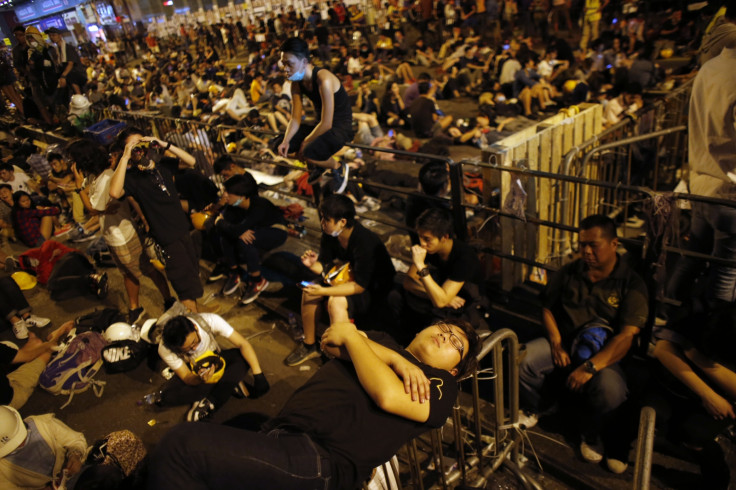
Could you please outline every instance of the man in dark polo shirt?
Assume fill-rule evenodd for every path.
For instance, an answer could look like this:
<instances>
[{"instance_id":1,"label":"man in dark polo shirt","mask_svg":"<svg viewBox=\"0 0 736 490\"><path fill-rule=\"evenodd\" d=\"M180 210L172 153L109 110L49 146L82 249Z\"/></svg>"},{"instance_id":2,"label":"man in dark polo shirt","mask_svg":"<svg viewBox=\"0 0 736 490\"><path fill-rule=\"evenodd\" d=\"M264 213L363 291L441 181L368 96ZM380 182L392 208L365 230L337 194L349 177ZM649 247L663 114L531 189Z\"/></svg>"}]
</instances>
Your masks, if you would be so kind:
<instances>
[{"instance_id":1,"label":"man in dark polo shirt","mask_svg":"<svg viewBox=\"0 0 736 490\"><path fill-rule=\"evenodd\" d=\"M304 341L284 360L288 366L295 366L320 355L316 340L316 323L322 305L326 303L331 323L350 321L357 314L364 314L386 297L392 287L395 270L385 246L378 235L356 222L354 204L348 197L341 195L331 195L320 204L319 211L321 220L322 232L319 255L310 249L301 256L302 263L314 273L325 276L333 267L348 264L351 272L344 276L344 280L317 282L304 285L301 304L301 315L304 332Z\"/></svg>"},{"instance_id":2,"label":"man in dark polo shirt","mask_svg":"<svg viewBox=\"0 0 736 490\"><path fill-rule=\"evenodd\" d=\"M526 354L520 363L520 391L522 407L531 411L531 416L519 417L527 428L537 422L534 414L540 407L542 387L549 375L556 371L562 372L566 388L578 396L581 412L577 425L581 433L581 457L590 462L600 462L603 458L603 451L598 442L600 431L607 416L627 399L627 379L619 363L627 354L640 330L644 325L648 314L647 291L644 282L617 253L618 242L614 221L604 215L591 215L580 223L579 241L582 257L566 265L553 276L543 293L543 324L547 334L526 344Z\"/></svg>"},{"instance_id":3,"label":"man in dark polo shirt","mask_svg":"<svg viewBox=\"0 0 736 490\"><path fill-rule=\"evenodd\" d=\"M392 291L389 296L389 305L398 324L393 326L398 330L393 334L401 340L410 340L419 329L432 321L447 318L459 318L472 322L477 329L479 324L469 314L480 299L481 267L475 251L468 244L453 238L453 225L449 210L434 207L426 210L416 218L415 225L419 244L412 247L412 264L403 281L403 288Z\"/></svg>"}]
</instances>

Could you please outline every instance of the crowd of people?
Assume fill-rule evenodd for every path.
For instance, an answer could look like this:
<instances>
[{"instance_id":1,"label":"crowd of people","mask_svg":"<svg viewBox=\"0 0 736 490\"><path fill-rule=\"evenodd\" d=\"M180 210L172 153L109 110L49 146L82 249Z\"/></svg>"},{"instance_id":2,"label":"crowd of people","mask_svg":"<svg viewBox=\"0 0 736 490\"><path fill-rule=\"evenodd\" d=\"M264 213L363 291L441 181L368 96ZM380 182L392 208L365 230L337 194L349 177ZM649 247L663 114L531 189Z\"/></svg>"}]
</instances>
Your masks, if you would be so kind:
<instances>
[{"instance_id":1,"label":"crowd of people","mask_svg":"<svg viewBox=\"0 0 736 490\"><path fill-rule=\"evenodd\" d=\"M48 327L52 320L35 315L20 289L27 275L0 278L0 312L23 347L0 345L0 481L4 488L95 488L115 480L115 488L357 488L414 436L444 425L457 398L458 380L474 373L481 335L499 327L488 317L487 283L476 250L456 236L449 200L450 172L444 161L424 161L401 210L410 235L410 263L398 281L396 264L381 237L357 218L358 211L382 207L380 200L350 179L351 172L379 180L389 175L345 145L353 143L446 156L451 145L487 146L539 118L585 101L603 103L606 126L641 108L644 91L688 75L662 69L655 58L691 53L706 26L677 7L655 16L638 1L392 1L361 6L331 2L327 11L273 13L255 23L182 26L171 37L127 36L102 51L87 42L77 51L56 28L47 31L50 43L33 27L16 26L12 62L18 76L2 87L21 120L51 128L66 119L71 142L40 152L19 142L4 142L15 150L0 167L0 229L21 255L2 252L4 274L20 272L51 278L60 263L37 258L75 253L58 242L80 243L101 238L124 282L128 325L155 348L172 377L145 401L156 406L187 406L185 422L169 431L148 456L135 434L110 433L106 451L88 448L84 436L49 414L22 418L20 412L74 322L65 322L41 340L28 329ZM521 427L529 429L554 411L573 417L580 457L618 474L626 471L640 407L653 404L667 425L663 435L690 448L700 464L703 488L727 489L730 474L716 436L736 420L736 369L729 348L735 332L733 268L712 266L703 297L667 314L654 336L651 360L634 356L651 314L648 286L627 255L621 255L615 221L604 215L591 215L579 222L580 257L558 270L542 292L542 336L527 342L520 364ZM288 240L289 216L259 188L255 175L234 153L255 152L271 163L285 161L293 167L282 178L293 190L313 196L320 221L320 249L303 252L297 277L303 337L283 362L292 367L322 356L325 364L257 431L206 423L231 398L269 396L270 387L256 350L218 311L218 304L203 304L202 259L208 260L206 283L222 281L221 296L239 293L242 306L254 302L269 285L262 258ZM706 33L694 90L719 94L706 112L723 111L724 129L707 124L704 106L691 105L692 137L719 145L691 144L692 185L719 180L715 196L732 200L733 152L720 149L733 143L734 94L727 75L736 45L735 6L729 4ZM130 111L155 111L178 121L170 133L156 135L129 125L108 145L79 136L95 106ZM699 251L731 258L725 244L734 232L706 207L693 209ZM139 294L144 275L160 293L159 318L146 320ZM441 111L437 100L477 99L477 111L458 118ZM103 296L106 280L89 261L78 279ZM223 139L205 129L188 130L187 120L228 128ZM220 157L202 162L194 152L206 142ZM226 68L245 49L242 66ZM114 454L115 442L126 448L125 457Z\"/></svg>"}]
</instances>

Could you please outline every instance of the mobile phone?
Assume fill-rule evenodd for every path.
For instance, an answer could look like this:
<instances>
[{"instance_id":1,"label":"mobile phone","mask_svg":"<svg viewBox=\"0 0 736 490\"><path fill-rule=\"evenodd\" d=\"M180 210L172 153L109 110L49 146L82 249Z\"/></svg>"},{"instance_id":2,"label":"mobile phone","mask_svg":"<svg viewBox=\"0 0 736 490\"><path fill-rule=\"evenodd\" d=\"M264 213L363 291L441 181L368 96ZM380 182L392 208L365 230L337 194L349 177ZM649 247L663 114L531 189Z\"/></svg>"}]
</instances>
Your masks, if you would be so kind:
<instances>
[{"instance_id":1,"label":"mobile phone","mask_svg":"<svg viewBox=\"0 0 736 490\"><path fill-rule=\"evenodd\" d=\"M237 65L237 69L240 70L241 70L242 66L243 65Z\"/></svg>"},{"instance_id":2,"label":"mobile phone","mask_svg":"<svg viewBox=\"0 0 736 490\"><path fill-rule=\"evenodd\" d=\"M388 136L390 137L394 137L395 133L392 129L388 131Z\"/></svg>"},{"instance_id":3,"label":"mobile phone","mask_svg":"<svg viewBox=\"0 0 736 490\"><path fill-rule=\"evenodd\" d=\"M510 48L510 44L506 44L501 47L505 50L509 50Z\"/></svg>"},{"instance_id":4,"label":"mobile phone","mask_svg":"<svg viewBox=\"0 0 736 490\"><path fill-rule=\"evenodd\" d=\"M302 281L298 284L300 284L300 287L305 288L309 286L315 285L315 283L310 281Z\"/></svg>"}]
</instances>

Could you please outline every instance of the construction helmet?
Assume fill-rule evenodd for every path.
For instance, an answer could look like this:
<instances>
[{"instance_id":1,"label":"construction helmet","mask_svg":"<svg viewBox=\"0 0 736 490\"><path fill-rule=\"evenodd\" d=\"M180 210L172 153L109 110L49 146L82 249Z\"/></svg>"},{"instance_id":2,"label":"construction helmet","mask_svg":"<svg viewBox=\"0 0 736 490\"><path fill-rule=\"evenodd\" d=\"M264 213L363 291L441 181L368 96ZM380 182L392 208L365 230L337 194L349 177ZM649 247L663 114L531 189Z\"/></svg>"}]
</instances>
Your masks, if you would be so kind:
<instances>
[{"instance_id":1,"label":"construction helmet","mask_svg":"<svg viewBox=\"0 0 736 490\"><path fill-rule=\"evenodd\" d=\"M211 351L206 351L195 359L191 364L191 371L199 375L200 372L214 367L214 371L211 377L205 382L208 384L215 384L221 379L224 373L226 364L224 359L219 355Z\"/></svg>"},{"instance_id":2,"label":"construction helmet","mask_svg":"<svg viewBox=\"0 0 736 490\"><path fill-rule=\"evenodd\" d=\"M27 436L27 429L18 411L11 407L7 406L0 406L0 458L3 458L18 448Z\"/></svg>"},{"instance_id":3,"label":"construction helmet","mask_svg":"<svg viewBox=\"0 0 736 490\"><path fill-rule=\"evenodd\" d=\"M572 93L578 85L579 81L574 79L570 79L563 83L563 91L566 93Z\"/></svg>"},{"instance_id":4,"label":"construction helmet","mask_svg":"<svg viewBox=\"0 0 736 490\"><path fill-rule=\"evenodd\" d=\"M190 215L191 220L193 227L197 230L203 231L207 228L206 224L207 220L211 218L211 214L202 212L195 212Z\"/></svg>"},{"instance_id":5,"label":"construction helmet","mask_svg":"<svg viewBox=\"0 0 736 490\"><path fill-rule=\"evenodd\" d=\"M29 290L35 287L37 283L37 278L31 274L21 271L17 271L10 276L16 283L21 290Z\"/></svg>"},{"instance_id":6,"label":"construction helmet","mask_svg":"<svg viewBox=\"0 0 736 490\"><path fill-rule=\"evenodd\" d=\"M111 342L124 340L133 339L133 328L128 324L124 322L117 322L110 325L105 331L103 336L107 342Z\"/></svg>"},{"instance_id":7,"label":"construction helmet","mask_svg":"<svg viewBox=\"0 0 736 490\"><path fill-rule=\"evenodd\" d=\"M41 44L44 43L44 39L43 34L39 31L37 27L33 26L28 26L25 31L26 36L29 36L39 43Z\"/></svg>"},{"instance_id":8,"label":"construction helmet","mask_svg":"<svg viewBox=\"0 0 736 490\"><path fill-rule=\"evenodd\" d=\"M91 104L85 95L80 94L76 94L71 97L71 102L69 108L69 113L79 116L89 111Z\"/></svg>"},{"instance_id":9,"label":"construction helmet","mask_svg":"<svg viewBox=\"0 0 736 490\"><path fill-rule=\"evenodd\" d=\"M663 48L660 52L660 57L664 59L666 59L672 57L675 51L671 48Z\"/></svg>"}]
</instances>

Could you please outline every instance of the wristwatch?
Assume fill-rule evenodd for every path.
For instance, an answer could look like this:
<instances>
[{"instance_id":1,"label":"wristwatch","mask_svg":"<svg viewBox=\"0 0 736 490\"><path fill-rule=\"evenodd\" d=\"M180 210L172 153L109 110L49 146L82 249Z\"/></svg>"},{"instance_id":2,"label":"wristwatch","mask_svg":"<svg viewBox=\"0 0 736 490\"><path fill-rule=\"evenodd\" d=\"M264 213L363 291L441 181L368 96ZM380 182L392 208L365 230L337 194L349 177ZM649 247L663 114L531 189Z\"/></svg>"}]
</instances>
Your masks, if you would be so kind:
<instances>
[{"instance_id":1,"label":"wristwatch","mask_svg":"<svg viewBox=\"0 0 736 490\"><path fill-rule=\"evenodd\" d=\"M416 273L421 278L423 278L429 275L430 273L430 271L428 267L425 267Z\"/></svg>"},{"instance_id":2,"label":"wristwatch","mask_svg":"<svg viewBox=\"0 0 736 490\"><path fill-rule=\"evenodd\" d=\"M592 361L588 360L584 362L583 366L586 372L591 374L595 374L597 373L597 369L593 363Z\"/></svg>"}]
</instances>

